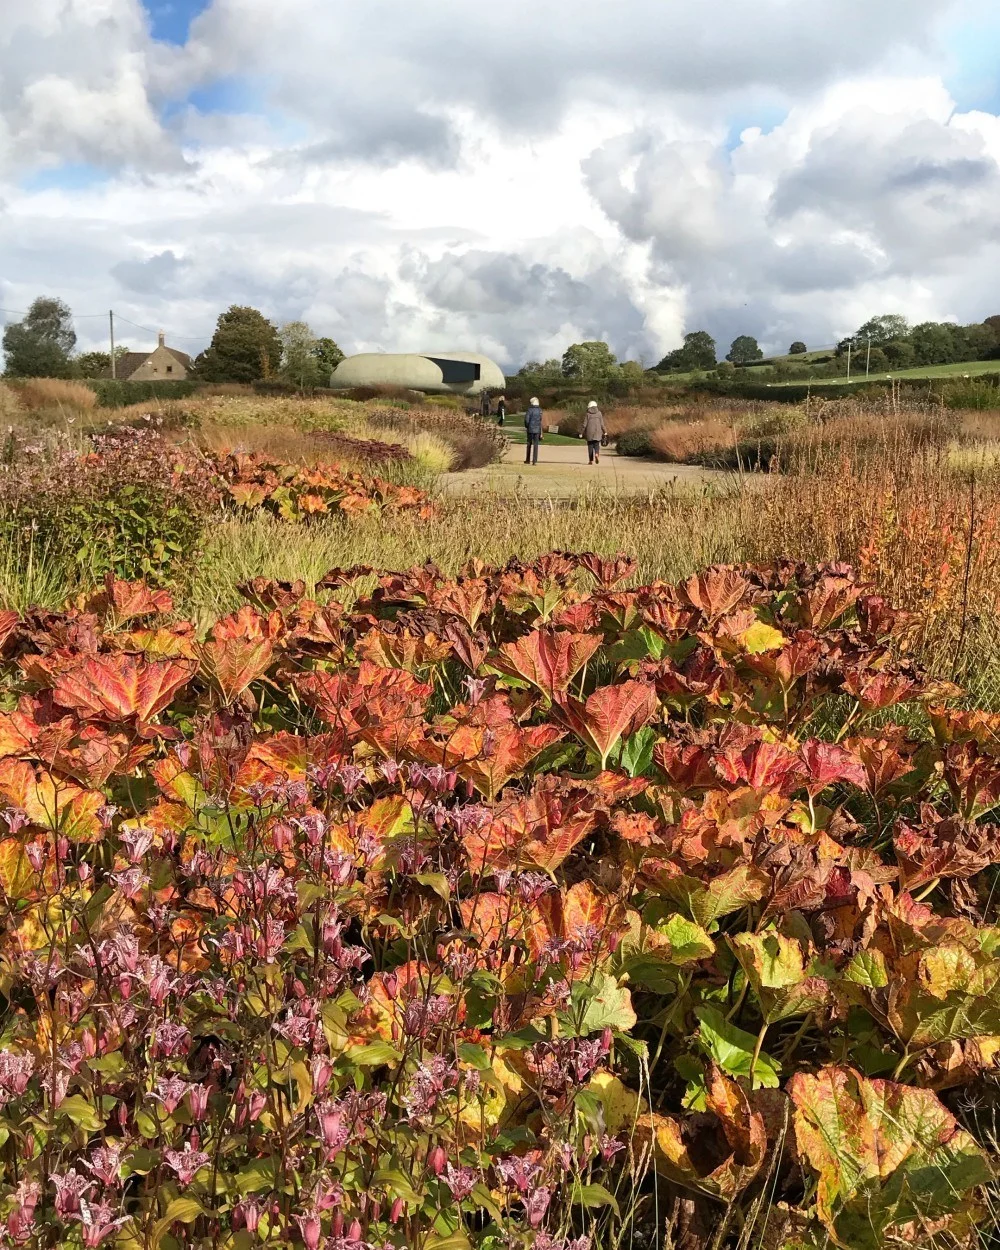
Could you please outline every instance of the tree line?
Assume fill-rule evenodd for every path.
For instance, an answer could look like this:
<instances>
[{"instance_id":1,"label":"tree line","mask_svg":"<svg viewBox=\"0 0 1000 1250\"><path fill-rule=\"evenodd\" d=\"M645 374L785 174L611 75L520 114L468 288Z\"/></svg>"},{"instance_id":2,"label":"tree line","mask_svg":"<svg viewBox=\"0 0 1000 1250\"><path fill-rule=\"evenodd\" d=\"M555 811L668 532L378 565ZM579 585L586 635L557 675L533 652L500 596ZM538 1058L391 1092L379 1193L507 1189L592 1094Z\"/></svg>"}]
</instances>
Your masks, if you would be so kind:
<instances>
[{"instance_id":1,"label":"tree line","mask_svg":"<svg viewBox=\"0 0 1000 1250\"><path fill-rule=\"evenodd\" d=\"M251 383L273 379L285 380L303 388L328 385L332 371L345 355L331 337L317 336L305 321L291 321L277 327L255 308L234 305L219 316L211 344L195 359L191 376L196 380L218 383ZM2 339L6 376L94 379L110 375L111 351L76 352L77 337L70 308L60 298L38 297L21 321L7 324ZM116 359L126 355L129 349L122 345L115 350Z\"/></svg>"},{"instance_id":2,"label":"tree line","mask_svg":"<svg viewBox=\"0 0 1000 1250\"><path fill-rule=\"evenodd\" d=\"M717 360L715 339L705 330L686 333L682 347L668 353L654 368L661 374L716 370L724 374L737 368L771 364L786 374L797 372L804 376L838 375L846 373L849 360L874 374L917 367L983 360L1000 359L1000 316L989 316L982 322L963 325L950 322L923 322L911 327L906 318L898 314L883 314L869 319L853 334L845 337L823 357L797 363L793 358L806 355L809 349L803 339L792 342L787 358L767 361L755 337L743 334L734 339L724 361Z\"/></svg>"}]
</instances>

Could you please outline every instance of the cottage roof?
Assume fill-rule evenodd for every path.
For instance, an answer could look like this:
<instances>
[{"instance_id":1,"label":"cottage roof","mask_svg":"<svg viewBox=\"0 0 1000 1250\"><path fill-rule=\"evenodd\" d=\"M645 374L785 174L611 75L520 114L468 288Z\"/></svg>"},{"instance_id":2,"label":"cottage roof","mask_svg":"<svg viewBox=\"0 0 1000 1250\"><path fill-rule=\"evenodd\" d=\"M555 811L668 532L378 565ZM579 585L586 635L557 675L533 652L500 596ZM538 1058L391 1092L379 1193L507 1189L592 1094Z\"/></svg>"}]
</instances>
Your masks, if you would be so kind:
<instances>
[{"instance_id":1,"label":"cottage roof","mask_svg":"<svg viewBox=\"0 0 1000 1250\"><path fill-rule=\"evenodd\" d=\"M127 380L145 364L158 349L146 352L126 352L116 362L115 376L119 380ZM191 356L177 349L164 345L164 349L189 371L192 367L193 363ZM101 372L101 377L107 379L111 378L111 372L109 368Z\"/></svg>"}]
</instances>

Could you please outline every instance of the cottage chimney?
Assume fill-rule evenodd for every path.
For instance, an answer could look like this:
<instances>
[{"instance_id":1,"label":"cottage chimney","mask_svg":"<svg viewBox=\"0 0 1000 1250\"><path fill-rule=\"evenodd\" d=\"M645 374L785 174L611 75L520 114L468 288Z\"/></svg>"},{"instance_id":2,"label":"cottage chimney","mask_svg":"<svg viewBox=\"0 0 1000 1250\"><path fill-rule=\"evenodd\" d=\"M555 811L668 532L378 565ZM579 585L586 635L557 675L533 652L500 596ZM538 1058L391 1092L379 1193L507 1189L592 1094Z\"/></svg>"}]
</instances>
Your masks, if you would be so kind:
<instances>
[{"instance_id":1,"label":"cottage chimney","mask_svg":"<svg viewBox=\"0 0 1000 1250\"><path fill-rule=\"evenodd\" d=\"M165 346L165 332L161 330L158 335L159 347L162 348Z\"/></svg>"}]
</instances>

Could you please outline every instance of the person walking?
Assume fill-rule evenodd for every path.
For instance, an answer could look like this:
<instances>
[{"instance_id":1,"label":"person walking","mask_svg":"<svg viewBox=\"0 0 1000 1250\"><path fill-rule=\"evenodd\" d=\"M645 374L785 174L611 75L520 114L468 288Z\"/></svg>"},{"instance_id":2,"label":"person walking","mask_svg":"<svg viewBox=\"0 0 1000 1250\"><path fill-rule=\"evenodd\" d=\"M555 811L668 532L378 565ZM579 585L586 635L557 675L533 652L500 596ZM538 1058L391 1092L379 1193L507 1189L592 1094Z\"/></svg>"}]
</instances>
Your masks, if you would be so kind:
<instances>
[{"instance_id":1,"label":"person walking","mask_svg":"<svg viewBox=\"0 0 1000 1250\"><path fill-rule=\"evenodd\" d=\"M589 461L590 465L599 464L601 445L606 433L603 415L595 400L589 402L587 411L580 437L586 439L588 445Z\"/></svg>"},{"instance_id":2,"label":"person walking","mask_svg":"<svg viewBox=\"0 0 1000 1250\"><path fill-rule=\"evenodd\" d=\"M526 412L524 422L526 433L526 455L525 464L537 464L539 447L542 436L542 413L537 397L533 397Z\"/></svg>"},{"instance_id":3,"label":"person walking","mask_svg":"<svg viewBox=\"0 0 1000 1250\"><path fill-rule=\"evenodd\" d=\"M506 402L505 395L502 394L498 397L496 409L497 421L498 426L502 426L505 424L506 412Z\"/></svg>"},{"instance_id":4,"label":"person walking","mask_svg":"<svg viewBox=\"0 0 1000 1250\"><path fill-rule=\"evenodd\" d=\"M480 404L480 410L481 416L485 419L491 415L491 411L490 394L488 389L484 388L481 393Z\"/></svg>"}]
</instances>

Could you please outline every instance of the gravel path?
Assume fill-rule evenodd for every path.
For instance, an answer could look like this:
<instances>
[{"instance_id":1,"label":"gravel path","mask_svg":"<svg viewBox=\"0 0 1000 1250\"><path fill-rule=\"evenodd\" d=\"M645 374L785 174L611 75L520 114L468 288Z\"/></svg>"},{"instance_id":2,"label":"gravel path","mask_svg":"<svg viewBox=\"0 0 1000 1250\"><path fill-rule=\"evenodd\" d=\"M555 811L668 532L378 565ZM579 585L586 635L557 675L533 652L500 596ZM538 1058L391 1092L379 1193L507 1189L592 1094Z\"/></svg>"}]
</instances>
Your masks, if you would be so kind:
<instances>
[{"instance_id":1,"label":"gravel path","mask_svg":"<svg viewBox=\"0 0 1000 1250\"><path fill-rule=\"evenodd\" d=\"M524 465L524 446L509 446L503 463L446 475L440 481L447 492L461 494L483 489L506 493L521 491L533 495L564 499L596 487L624 493L645 493L666 487L688 488L735 482L735 475L722 471L683 465L675 465L629 457L620 457L611 449L603 449L599 465L589 466L586 443L571 446L550 444L542 441L537 466Z\"/></svg>"}]
</instances>

